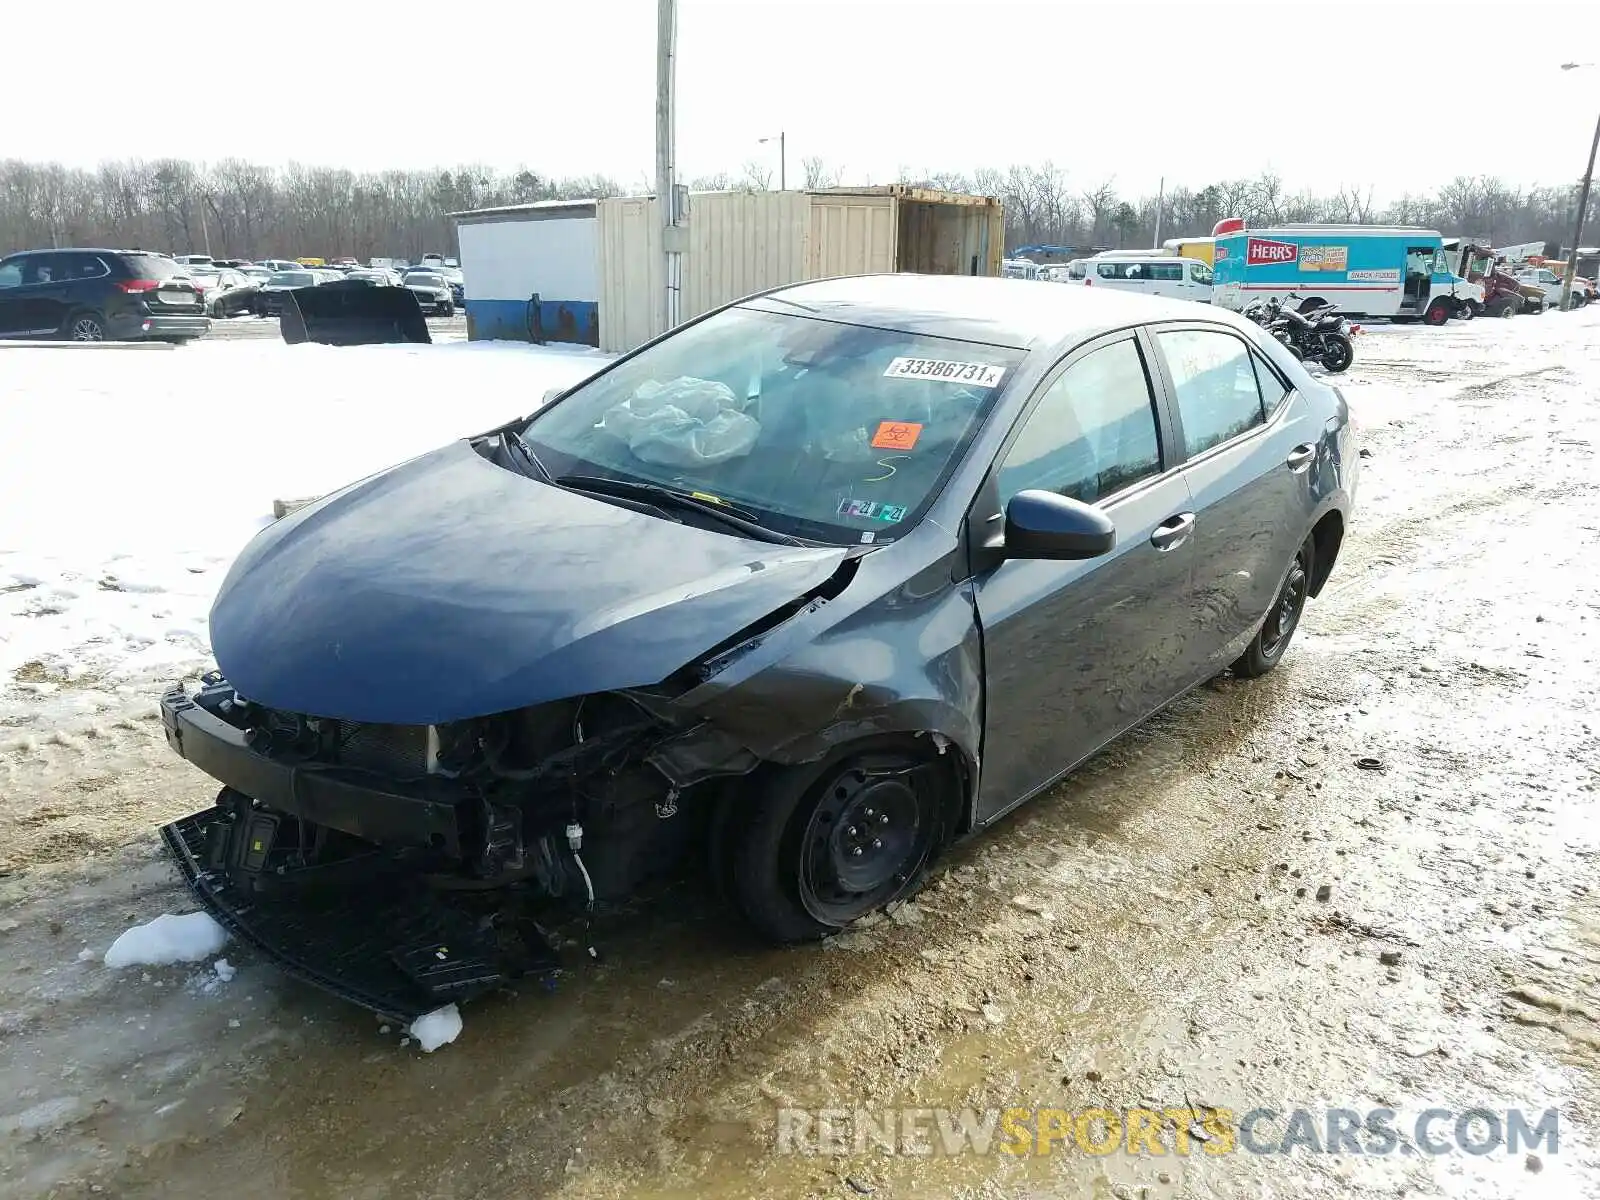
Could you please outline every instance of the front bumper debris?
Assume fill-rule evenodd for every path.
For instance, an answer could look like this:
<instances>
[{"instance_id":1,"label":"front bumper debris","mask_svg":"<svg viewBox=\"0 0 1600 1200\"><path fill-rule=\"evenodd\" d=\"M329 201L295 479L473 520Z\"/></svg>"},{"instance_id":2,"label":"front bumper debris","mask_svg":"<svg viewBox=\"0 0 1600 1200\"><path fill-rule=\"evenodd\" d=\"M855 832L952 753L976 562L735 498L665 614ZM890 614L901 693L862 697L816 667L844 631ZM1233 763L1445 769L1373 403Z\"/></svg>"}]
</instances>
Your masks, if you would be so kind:
<instances>
[{"instance_id":1,"label":"front bumper debris","mask_svg":"<svg viewBox=\"0 0 1600 1200\"><path fill-rule=\"evenodd\" d=\"M163 696L160 713L169 747L211 777L278 811L335 828L381 846L424 847L460 855L459 797L424 785L404 789L386 781L276 762L250 748L245 733L194 702L179 688Z\"/></svg>"},{"instance_id":2,"label":"front bumper debris","mask_svg":"<svg viewBox=\"0 0 1600 1200\"><path fill-rule=\"evenodd\" d=\"M262 898L235 887L224 867L211 865L218 827L229 819L225 809L217 806L162 827L161 834L195 897L227 930L290 975L397 1022L406 1023L445 1004L472 999L521 976L553 972L560 963L542 940L437 894L414 874L371 879L356 887Z\"/></svg>"}]
</instances>

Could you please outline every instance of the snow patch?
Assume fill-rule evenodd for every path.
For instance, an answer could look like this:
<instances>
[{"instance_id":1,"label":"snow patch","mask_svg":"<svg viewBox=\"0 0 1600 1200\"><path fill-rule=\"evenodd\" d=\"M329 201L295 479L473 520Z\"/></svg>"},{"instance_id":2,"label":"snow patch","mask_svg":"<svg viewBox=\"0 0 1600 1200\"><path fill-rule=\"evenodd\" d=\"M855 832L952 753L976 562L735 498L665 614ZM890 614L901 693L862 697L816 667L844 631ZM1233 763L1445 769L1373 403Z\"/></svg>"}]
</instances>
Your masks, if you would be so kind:
<instances>
[{"instance_id":1,"label":"snow patch","mask_svg":"<svg viewBox=\"0 0 1600 1200\"><path fill-rule=\"evenodd\" d=\"M48 754L48 730L76 736L123 721L147 720L148 701L167 684L210 666L207 613L234 556L270 519L274 497L322 495L379 470L537 408L548 388L569 386L610 361L596 351L489 343L400 346L335 347L217 340L173 354L66 354L54 349L6 350L0 427L0 754ZM62 490L57 447L72 441L74 474L95 485ZM230 379L228 403L211 402L216 378ZM185 496L182 520L171 520L168 493ZM48 521L39 519L41 496L51 497Z\"/></svg>"},{"instance_id":2,"label":"snow patch","mask_svg":"<svg viewBox=\"0 0 1600 1200\"><path fill-rule=\"evenodd\" d=\"M219 980L224 983L231 981L235 975L237 970L226 958L219 958L212 966Z\"/></svg>"},{"instance_id":3,"label":"snow patch","mask_svg":"<svg viewBox=\"0 0 1600 1200\"><path fill-rule=\"evenodd\" d=\"M103 960L106 966L114 968L168 965L179 962L198 962L219 951L228 939L228 932L207 913L197 912L182 915L164 914L145 924L133 927L119 936L106 951Z\"/></svg>"},{"instance_id":4,"label":"snow patch","mask_svg":"<svg viewBox=\"0 0 1600 1200\"><path fill-rule=\"evenodd\" d=\"M439 1047L455 1040L462 1031L463 1022L456 1004L452 1003L423 1015L412 1022L407 1031L419 1044L424 1052L431 1052Z\"/></svg>"}]
</instances>

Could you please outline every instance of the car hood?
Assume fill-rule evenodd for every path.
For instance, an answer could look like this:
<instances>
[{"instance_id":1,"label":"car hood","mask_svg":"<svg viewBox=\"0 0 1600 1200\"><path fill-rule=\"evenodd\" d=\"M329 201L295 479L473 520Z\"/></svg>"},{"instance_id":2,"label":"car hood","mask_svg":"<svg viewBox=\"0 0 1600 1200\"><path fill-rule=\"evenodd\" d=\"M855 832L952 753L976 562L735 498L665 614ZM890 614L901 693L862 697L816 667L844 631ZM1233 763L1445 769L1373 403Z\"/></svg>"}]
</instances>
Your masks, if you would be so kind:
<instances>
[{"instance_id":1,"label":"car hood","mask_svg":"<svg viewBox=\"0 0 1600 1200\"><path fill-rule=\"evenodd\" d=\"M552 486L495 466L461 441L351 486L267 527L238 556L210 612L212 647L220 669L246 698L269 707L320 716L389 724L435 724L519 708L558 698L656 683L742 629L828 580L849 552L844 549L774 545L676 523Z\"/></svg>"}]
</instances>

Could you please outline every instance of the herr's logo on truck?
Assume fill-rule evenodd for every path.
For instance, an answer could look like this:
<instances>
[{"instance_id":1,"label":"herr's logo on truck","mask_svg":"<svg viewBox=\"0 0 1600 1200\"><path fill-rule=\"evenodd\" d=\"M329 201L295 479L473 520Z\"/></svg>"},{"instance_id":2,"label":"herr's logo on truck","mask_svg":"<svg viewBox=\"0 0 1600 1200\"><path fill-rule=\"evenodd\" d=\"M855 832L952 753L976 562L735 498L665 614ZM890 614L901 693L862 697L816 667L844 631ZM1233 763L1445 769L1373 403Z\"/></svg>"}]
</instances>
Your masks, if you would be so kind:
<instances>
[{"instance_id":1,"label":"herr's logo on truck","mask_svg":"<svg viewBox=\"0 0 1600 1200\"><path fill-rule=\"evenodd\" d=\"M1254 237L1247 239L1247 266L1292 264L1297 261L1300 249L1298 244Z\"/></svg>"}]
</instances>

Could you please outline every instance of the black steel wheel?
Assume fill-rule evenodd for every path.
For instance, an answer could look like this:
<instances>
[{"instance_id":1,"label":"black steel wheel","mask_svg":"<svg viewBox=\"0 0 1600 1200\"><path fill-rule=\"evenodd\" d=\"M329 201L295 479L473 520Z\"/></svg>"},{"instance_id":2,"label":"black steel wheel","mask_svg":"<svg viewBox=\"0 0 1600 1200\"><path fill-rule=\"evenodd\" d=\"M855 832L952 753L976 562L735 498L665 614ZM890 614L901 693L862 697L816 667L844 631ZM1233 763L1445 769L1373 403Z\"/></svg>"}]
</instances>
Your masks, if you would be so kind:
<instances>
[{"instance_id":1,"label":"black steel wheel","mask_svg":"<svg viewBox=\"0 0 1600 1200\"><path fill-rule=\"evenodd\" d=\"M1307 601L1314 565L1313 543L1308 539L1300 548L1260 629L1245 652L1232 666L1234 675L1244 678L1254 678L1265 674L1276 666L1286 651L1303 613Z\"/></svg>"},{"instance_id":2,"label":"black steel wheel","mask_svg":"<svg viewBox=\"0 0 1600 1200\"><path fill-rule=\"evenodd\" d=\"M948 809L950 773L943 761L928 761L902 753L867 753L837 757L822 767L778 769L769 773L757 789L737 789L726 802L733 811L726 850L731 861L732 897L758 932L777 943L814 939L836 931L916 889L944 838Z\"/></svg>"}]
</instances>

